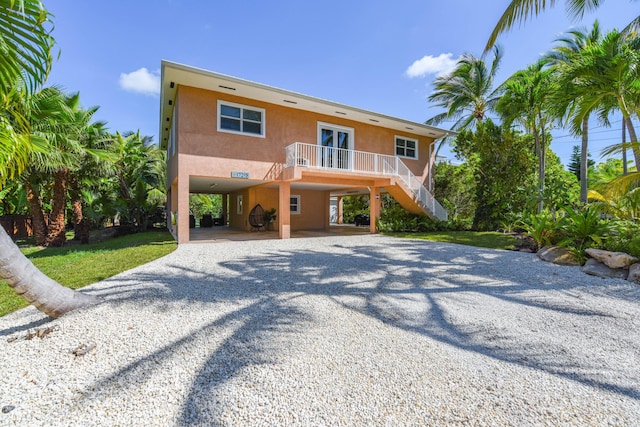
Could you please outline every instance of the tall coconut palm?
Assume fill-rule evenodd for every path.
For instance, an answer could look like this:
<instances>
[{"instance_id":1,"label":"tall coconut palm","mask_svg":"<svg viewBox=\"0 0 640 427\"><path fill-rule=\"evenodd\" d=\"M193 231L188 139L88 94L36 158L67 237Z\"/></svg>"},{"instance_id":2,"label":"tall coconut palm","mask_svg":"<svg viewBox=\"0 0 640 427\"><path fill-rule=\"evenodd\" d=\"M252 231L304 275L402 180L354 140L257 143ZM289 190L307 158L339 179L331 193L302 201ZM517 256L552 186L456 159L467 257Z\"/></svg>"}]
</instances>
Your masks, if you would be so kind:
<instances>
[{"instance_id":1,"label":"tall coconut palm","mask_svg":"<svg viewBox=\"0 0 640 427\"><path fill-rule=\"evenodd\" d=\"M0 186L4 185L7 179L20 173L25 167L33 146L28 121L19 115L14 108L18 88L24 88L25 93L31 93L45 80L51 65L51 51L54 41L50 34L50 16L39 0L0 0ZM39 271L21 252L11 239L4 229L0 226L0 279L4 280L21 296L51 317L57 317L77 308L96 302L96 298L62 286Z\"/></svg>"},{"instance_id":2,"label":"tall coconut palm","mask_svg":"<svg viewBox=\"0 0 640 427\"><path fill-rule=\"evenodd\" d=\"M599 43L601 39L601 34L598 21L595 21L590 31L585 28L571 30L556 40L559 44L553 48L553 50L546 55L550 65L556 67L557 71L560 75L567 66L573 61L577 60L583 51L590 45ZM581 203L587 203L588 199L588 151L589 129L589 118L590 114L585 114L582 120L580 129L571 126L572 133L581 135L582 142L580 156L580 174L579 179L581 187ZM576 105L576 99L571 98L572 86L572 82L567 82L571 86L562 90L556 91L556 104L558 107L558 115L562 117L572 116L573 112L571 107Z\"/></svg>"},{"instance_id":3,"label":"tall coconut palm","mask_svg":"<svg viewBox=\"0 0 640 427\"><path fill-rule=\"evenodd\" d=\"M516 23L521 24L545 10L548 7L554 7L557 0L512 0L507 7L497 23L488 40L485 49L486 52L493 47L499 35L511 29ZM581 19L586 12L596 10L603 2L603 0L566 0L566 8L568 15L574 19ZM622 33L628 35L635 33L640 29L640 15L632 19Z\"/></svg>"},{"instance_id":4,"label":"tall coconut palm","mask_svg":"<svg viewBox=\"0 0 640 427\"><path fill-rule=\"evenodd\" d=\"M445 112L436 115L427 120L425 124L437 125L447 121L455 121L451 128L455 131L464 129L475 128L476 124L485 120L487 113L493 109L500 96L500 90L494 86L495 77L503 54L497 45L494 49L494 57L489 67L483 58L478 58L470 54L463 55L458 61L453 71L449 74L438 77L434 80L435 91L429 96L428 100L435 103L434 106L444 108ZM449 141L448 137L442 139L435 152L436 156L443 145Z\"/></svg>"},{"instance_id":5,"label":"tall coconut palm","mask_svg":"<svg viewBox=\"0 0 640 427\"><path fill-rule=\"evenodd\" d=\"M539 213L543 210L544 204L545 173L546 165L546 149L549 143L548 134L553 121L550 112L550 96L553 91L553 70L545 67L546 63L543 59L525 69L515 73L501 86L504 93L496 106L496 110L502 115L505 125L509 126L514 123L519 123L527 133L533 136L535 153L539 160L538 175L538 189L539 193L538 208Z\"/></svg>"},{"instance_id":6,"label":"tall coconut palm","mask_svg":"<svg viewBox=\"0 0 640 427\"><path fill-rule=\"evenodd\" d=\"M434 106L441 107L446 111L427 120L427 124L437 125L443 122L456 120L451 129L458 130L473 127L475 123L483 121L489 111L493 109L500 96L500 89L494 86L495 77L503 54L499 48L495 46L493 59L489 67L483 58L478 58L470 54L463 55L458 61L453 71L449 74L438 77L434 80L434 92L429 96L428 100L435 103Z\"/></svg>"},{"instance_id":7,"label":"tall coconut palm","mask_svg":"<svg viewBox=\"0 0 640 427\"><path fill-rule=\"evenodd\" d=\"M613 30L608 33L597 43L593 43L587 46L564 68L561 74L562 86L571 91L571 95L577 100L573 117L573 124L576 129L584 118L592 112L596 112L602 122L608 123L608 118L612 111L618 110L627 124L631 141L627 144L632 148L637 169L640 165L640 150L637 145L638 139L634 128L631 124L630 116L640 114L640 39L636 38L632 39L626 38L617 30Z\"/></svg>"}]
</instances>

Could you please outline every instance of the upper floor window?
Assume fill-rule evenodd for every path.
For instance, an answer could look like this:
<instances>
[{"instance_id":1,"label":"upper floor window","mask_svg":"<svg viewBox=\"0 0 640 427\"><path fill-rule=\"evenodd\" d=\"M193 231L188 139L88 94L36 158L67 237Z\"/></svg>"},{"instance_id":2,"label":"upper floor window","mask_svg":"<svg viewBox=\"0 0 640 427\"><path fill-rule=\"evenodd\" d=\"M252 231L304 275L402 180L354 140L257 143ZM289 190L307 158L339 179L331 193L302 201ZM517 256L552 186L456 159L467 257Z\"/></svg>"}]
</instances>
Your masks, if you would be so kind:
<instances>
[{"instance_id":1,"label":"upper floor window","mask_svg":"<svg viewBox=\"0 0 640 427\"><path fill-rule=\"evenodd\" d=\"M260 108L241 105L224 101L218 101L218 130L220 131L245 134L264 137L265 133L264 124L265 114L265 110Z\"/></svg>"},{"instance_id":2,"label":"upper floor window","mask_svg":"<svg viewBox=\"0 0 640 427\"><path fill-rule=\"evenodd\" d=\"M418 145L418 141L414 139L396 136L395 141L395 152L397 156L409 158L414 159L418 159L418 153L417 149Z\"/></svg>"}]
</instances>

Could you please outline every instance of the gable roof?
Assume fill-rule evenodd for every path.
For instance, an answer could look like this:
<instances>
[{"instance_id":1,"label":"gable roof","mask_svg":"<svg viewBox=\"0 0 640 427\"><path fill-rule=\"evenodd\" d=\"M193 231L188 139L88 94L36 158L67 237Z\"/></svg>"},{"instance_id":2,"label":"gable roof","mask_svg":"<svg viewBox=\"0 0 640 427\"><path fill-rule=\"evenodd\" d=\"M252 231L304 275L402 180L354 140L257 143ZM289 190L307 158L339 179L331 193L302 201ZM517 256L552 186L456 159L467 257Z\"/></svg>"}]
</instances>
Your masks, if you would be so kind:
<instances>
[{"instance_id":1,"label":"gable roof","mask_svg":"<svg viewBox=\"0 0 640 427\"><path fill-rule=\"evenodd\" d=\"M296 109L308 111L336 117L349 119L354 121L438 139L455 134L455 132L358 108L262 84L166 60L162 60L161 65L160 125L159 133L160 147L164 149L168 143L169 132L177 88L182 85L231 94L238 96Z\"/></svg>"}]
</instances>

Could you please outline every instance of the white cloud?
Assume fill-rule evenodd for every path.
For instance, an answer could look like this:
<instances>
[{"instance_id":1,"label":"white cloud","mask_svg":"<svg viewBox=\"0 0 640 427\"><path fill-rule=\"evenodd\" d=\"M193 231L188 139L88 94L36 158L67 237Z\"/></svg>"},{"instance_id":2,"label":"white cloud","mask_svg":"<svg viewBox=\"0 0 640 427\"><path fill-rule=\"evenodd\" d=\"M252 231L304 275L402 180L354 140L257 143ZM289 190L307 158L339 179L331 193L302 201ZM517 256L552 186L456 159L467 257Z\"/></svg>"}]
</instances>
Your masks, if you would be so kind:
<instances>
[{"instance_id":1,"label":"white cloud","mask_svg":"<svg viewBox=\"0 0 640 427\"><path fill-rule=\"evenodd\" d=\"M120 75L119 84L121 88L127 91L149 95L160 95L160 77L159 72L151 72L144 67L129 73L121 73Z\"/></svg>"},{"instance_id":2,"label":"white cloud","mask_svg":"<svg viewBox=\"0 0 640 427\"><path fill-rule=\"evenodd\" d=\"M406 70L406 75L411 78L418 77L424 77L430 74L435 74L439 76L445 75L454 69L458 59L452 59L453 53L443 53L436 57L428 55L418 60L414 61L412 65Z\"/></svg>"}]
</instances>

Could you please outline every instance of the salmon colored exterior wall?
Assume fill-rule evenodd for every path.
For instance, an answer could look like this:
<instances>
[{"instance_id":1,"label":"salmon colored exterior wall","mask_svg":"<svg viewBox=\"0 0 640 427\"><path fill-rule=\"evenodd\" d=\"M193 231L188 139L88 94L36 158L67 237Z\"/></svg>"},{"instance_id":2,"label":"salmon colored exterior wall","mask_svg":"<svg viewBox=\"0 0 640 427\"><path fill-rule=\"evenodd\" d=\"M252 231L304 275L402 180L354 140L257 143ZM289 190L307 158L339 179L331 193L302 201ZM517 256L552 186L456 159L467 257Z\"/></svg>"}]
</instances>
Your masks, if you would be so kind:
<instances>
[{"instance_id":1,"label":"salmon colored exterior wall","mask_svg":"<svg viewBox=\"0 0 640 427\"><path fill-rule=\"evenodd\" d=\"M175 155L171 154L172 146L169 142L168 165L169 211L178 214L176 224L168 224L180 243L188 242L190 233L178 230L189 230L189 176L230 178L232 170L247 172L250 178L275 183L268 188L264 184L230 193L228 218L230 227L243 230L250 230L248 219L250 210L259 202L264 209L276 208L280 217L279 207L284 208L288 202L279 200L279 191L285 160L285 148L295 142L318 144L318 122L352 128L354 137L350 149L389 155L395 155L395 136L418 140L418 160L401 158L408 168L428 186L428 174L432 160L429 154L433 139L418 135L344 119L243 98L223 93L180 85L175 100L174 115L171 123L166 123L178 130L174 133ZM265 109L264 137L218 131L217 116L218 100ZM290 215L290 230L329 228L329 205L330 193L326 191L301 190L291 187L290 195L301 195L301 213ZM236 203L238 194L243 196L243 214L237 214ZM279 227L277 220L272 228L277 231ZM288 237L289 229L280 232Z\"/></svg>"},{"instance_id":2,"label":"salmon colored exterior wall","mask_svg":"<svg viewBox=\"0 0 640 427\"><path fill-rule=\"evenodd\" d=\"M177 100L178 140L178 153L225 159L285 163L285 147L295 142L318 144L318 122L354 128L354 145L351 149L390 155L394 155L396 135L418 140L418 160L402 159L416 176L423 177L428 170L429 156L429 146L434 140L410 133L401 133L395 130L314 113L261 102L226 94L189 87L181 86ZM265 109L265 138L217 131L217 109L219 100ZM218 176L229 177L225 172Z\"/></svg>"},{"instance_id":3,"label":"salmon colored exterior wall","mask_svg":"<svg viewBox=\"0 0 640 427\"><path fill-rule=\"evenodd\" d=\"M237 192L231 194L232 207L229 216L230 224L232 228L250 231L249 212L259 203L265 211L276 208L276 215L279 215L279 189L256 187ZM291 196L300 196L300 202L301 210L300 214L291 214L291 231L301 230L329 229L329 202L330 194L326 191L300 190L291 190ZM237 198L240 194L243 198L243 211L242 215L237 214ZM268 229L278 231L279 227L277 219Z\"/></svg>"}]
</instances>

